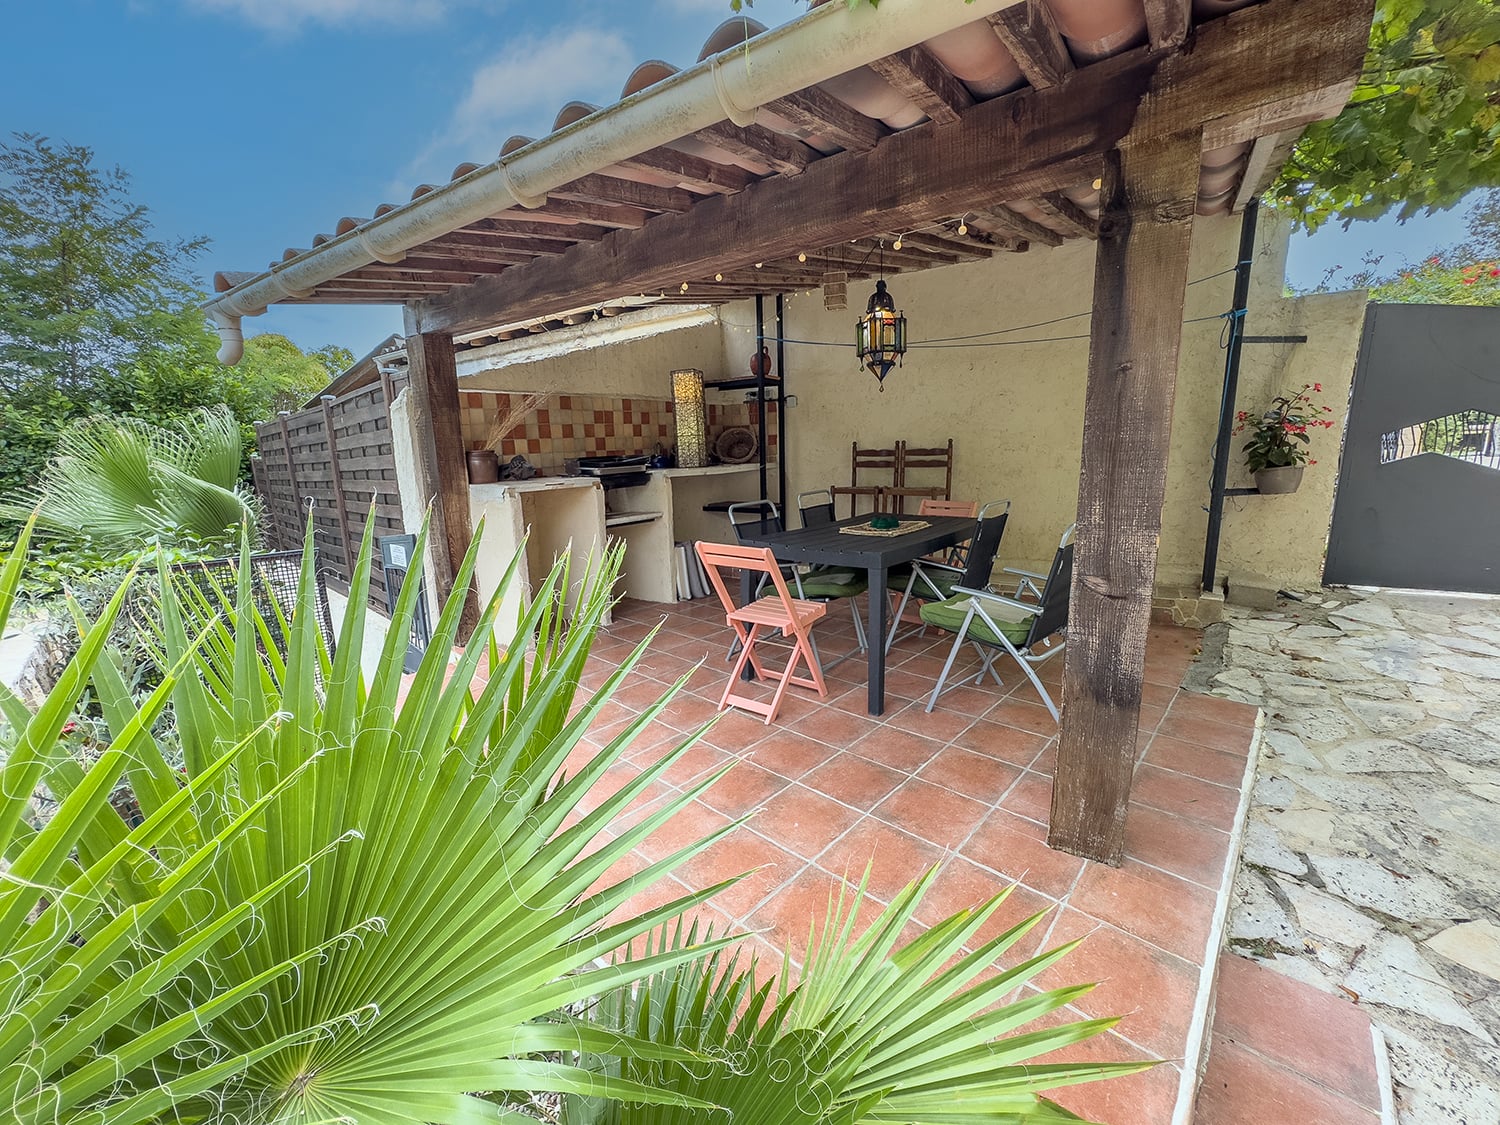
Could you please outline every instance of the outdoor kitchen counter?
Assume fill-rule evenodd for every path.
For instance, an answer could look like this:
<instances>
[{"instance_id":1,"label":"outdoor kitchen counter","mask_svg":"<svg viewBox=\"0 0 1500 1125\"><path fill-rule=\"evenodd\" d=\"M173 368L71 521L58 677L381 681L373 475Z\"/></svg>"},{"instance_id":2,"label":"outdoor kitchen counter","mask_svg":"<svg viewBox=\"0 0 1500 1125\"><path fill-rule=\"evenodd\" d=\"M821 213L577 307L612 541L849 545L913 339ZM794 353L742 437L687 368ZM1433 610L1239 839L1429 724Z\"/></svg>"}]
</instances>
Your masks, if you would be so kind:
<instances>
[{"instance_id":1,"label":"outdoor kitchen counter","mask_svg":"<svg viewBox=\"0 0 1500 1125\"><path fill-rule=\"evenodd\" d=\"M648 523L610 529L627 542L622 592L631 597L654 602L674 602L677 598L674 544L698 541L732 542L728 520L722 512L705 513L704 504L724 500L751 500L759 498L759 464L652 470L648 483L609 491L610 510L662 512L664 518Z\"/></svg>"},{"instance_id":2,"label":"outdoor kitchen counter","mask_svg":"<svg viewBox=\"0 0 1500 1125\"><path fill-rule=\"evenodd\" d=\"M605 495L596 478L556 476L470 486L470 516L476 531L482 518L484 525L475 573L481 605L493 594L517 550L526 545L516 581L502 603L494 631L499 643L508 644L514 635L525 593L533 592L545 579L557 557L567 553L573 562L566 606L572 611L585 581L597 566L605 541Z\"/></svg>"}]
</instances>

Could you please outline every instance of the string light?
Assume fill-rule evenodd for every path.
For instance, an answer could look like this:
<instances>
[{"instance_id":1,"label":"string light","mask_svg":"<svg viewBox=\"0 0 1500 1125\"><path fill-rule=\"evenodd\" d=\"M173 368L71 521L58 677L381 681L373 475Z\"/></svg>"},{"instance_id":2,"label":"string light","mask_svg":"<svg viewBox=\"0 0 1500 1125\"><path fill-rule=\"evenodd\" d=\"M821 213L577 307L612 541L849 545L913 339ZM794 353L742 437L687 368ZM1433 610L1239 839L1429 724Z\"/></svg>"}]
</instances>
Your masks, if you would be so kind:
<instances>
[{"instance_id":1,"label":"string light","mask_svg":"<svg viewBox=\"0 0 1500 1125\"><path fill-rule=\"evenodd\" d=\"M689 290L689 285L687 282L683 282L680 287L680 293L686 294Z\"/></svg>"},{"instance_id":2,"label":"string light","mask_svg":"<svg viewBox=\"0 0 1500 1125\"><path fill-rule=\"evenodd\" d=\"M759 269L763 268L764 262L756 262L754 268Z\"/></svg>"},{"instance_id":3,"label":"string light","mask_svg":"<svg viewBox=\"0 0 1500 1125\"><path fill-rule=\"evenodd\" d=\"M807 255L805 251L798 252L797 259L799 262L804 263L807 261Z\"/></svg>"},{"instance_id":4,"label":"string light","mask_svg":"<svg viewBox=\"0 0 1500 1125\"><path fill-rule=\"evenodd\" d=\"M966 222L966 216L963 216L957 228L957 233L961 236L967 236L970 231Z\"/></svg>"},{"instance_id":5,"label":"string light","mask_svg":"<svg viewBox=\"0 0 1500 1125\"><path fill-rule=\"evenodd\" d=\"M1092 182L1093 189L1098 190L1102 188L1102 178L1095 178Z\"/></svg>"},{"instance_id":6,"label":"string light","mask_svg":"<svg viewBox=\"0 0 1500 1125\"><path fill-rule=\"evenodd\" d=\"M714 278L716 282L723 282L723 276L722 272L716 273Z\"/></svg>"},{"instance_id":7,"label":"string light","mask_svg":"<svg viewBox=\"0 0 1500 1125\"><path fill-rule=\"evenodd\" d=\"M898 234L893 244L893 249L897 251L901 250L903 245L902 236Z\"/></svg>"}]
</instances>

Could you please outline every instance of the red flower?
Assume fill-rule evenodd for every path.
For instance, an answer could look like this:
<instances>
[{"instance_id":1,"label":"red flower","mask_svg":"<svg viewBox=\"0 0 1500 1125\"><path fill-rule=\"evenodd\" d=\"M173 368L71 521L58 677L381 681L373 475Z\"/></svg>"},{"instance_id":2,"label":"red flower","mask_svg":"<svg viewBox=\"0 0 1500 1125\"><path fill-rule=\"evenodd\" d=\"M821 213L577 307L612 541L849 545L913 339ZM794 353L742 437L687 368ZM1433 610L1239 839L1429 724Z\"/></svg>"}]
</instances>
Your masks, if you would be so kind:
<instances>
[{"instance_id":1,"label":"red flower","mask_svg":"<svg viewBox=\"0 0 1500 1125\"><path fill-rule=\"evenodd\" d=\"M1314 383L1313 386L1313 390L1318 393L1322 393L1322 388L1320 383Z\"/></svg>"},{"instance_id":2,"label":"red flower","mask_svg":"<svg viewBox=\"0 0 1500 1125\"><path fill-rule=\"evenodd\" d=\"M1490 276L1493 278L1500 278L1500 268L1492 268L1490 271Z\"/></svg>"},{"instance_id":3,"label":"red flower","mask_svg":"<svg viewBox=\"0 0 1500 1125\"><path fill-rule=\"evenodd\" d=\"M1314 459L1307 461L1307 465L1316 465L1317 461Z\"/></svg>"},{"instance_id":4,"label":"red flower","mask_svg":"<svg viewBox=\"0 0 1500 1125\"><path fill-rule=\"evenodd\" d=\"M1477 278L1469 277L1464 277L1461 282L1465 285L1473 285Z\"/></svg>"},{"instance_id":5,"label":"red flower","mask_svg":"<svg viewBox=\"0 0 1500 1125\"><path fill-rule=\"evenodd\" d=\"M61 729L61 735L68 735L76 732L78 728L77 722L73 721L67 721Z\"/></svg>"}]
</instances>

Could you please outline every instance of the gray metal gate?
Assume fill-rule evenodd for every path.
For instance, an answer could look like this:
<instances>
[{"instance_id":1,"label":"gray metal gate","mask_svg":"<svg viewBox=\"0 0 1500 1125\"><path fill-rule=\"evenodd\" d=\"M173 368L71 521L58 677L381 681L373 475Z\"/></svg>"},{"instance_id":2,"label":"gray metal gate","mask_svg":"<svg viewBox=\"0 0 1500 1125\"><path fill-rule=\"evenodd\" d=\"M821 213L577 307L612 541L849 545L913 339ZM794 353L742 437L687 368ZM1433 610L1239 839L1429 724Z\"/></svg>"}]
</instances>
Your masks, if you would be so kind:
<instances>
[{"instance_id":1,"label":"gray metal gate","mask_svg":"<svg viewBox=\"0 0 1500 1125\"><path fill-rule=\"evenodd\" d=\"M1325 583L1500 594L1500 308L1371 304L1368 309L1354 383L1324 573Z\"/></svg>"}]
</instances>

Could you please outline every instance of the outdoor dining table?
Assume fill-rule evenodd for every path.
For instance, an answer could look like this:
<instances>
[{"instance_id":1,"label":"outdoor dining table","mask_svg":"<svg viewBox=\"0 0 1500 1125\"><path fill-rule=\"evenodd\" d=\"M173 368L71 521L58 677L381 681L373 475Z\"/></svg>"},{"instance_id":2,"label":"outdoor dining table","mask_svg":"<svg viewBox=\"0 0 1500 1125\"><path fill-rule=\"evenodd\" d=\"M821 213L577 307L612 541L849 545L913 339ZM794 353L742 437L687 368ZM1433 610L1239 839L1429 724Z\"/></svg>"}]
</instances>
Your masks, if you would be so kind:
<instances>
[{"instance_id":1,"label":"outdoor dining table","mask_svg":"<svg viewBox=\"0 0 1500 1125\"><path fill-rule=\"evenodd\" d=\"M870 524L870 513L823 525L769 534L743 534L744 544L772 548L777 561L842 566L867 570L869 583L868 642L868 714L877 715L884 713L885 646L888 612L886 585L889 570L974 537L976 520L962 517L901 517L911 521L919 520L928 526L896 535L847 534L840 529ZM742 579L741 604L754 600L753 575Z\"/></svg>"}]
</instances>

